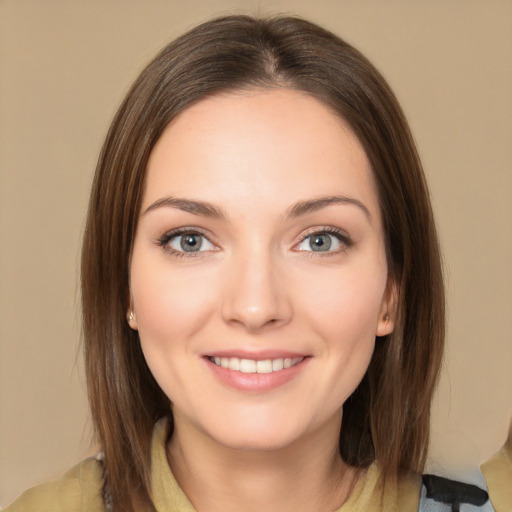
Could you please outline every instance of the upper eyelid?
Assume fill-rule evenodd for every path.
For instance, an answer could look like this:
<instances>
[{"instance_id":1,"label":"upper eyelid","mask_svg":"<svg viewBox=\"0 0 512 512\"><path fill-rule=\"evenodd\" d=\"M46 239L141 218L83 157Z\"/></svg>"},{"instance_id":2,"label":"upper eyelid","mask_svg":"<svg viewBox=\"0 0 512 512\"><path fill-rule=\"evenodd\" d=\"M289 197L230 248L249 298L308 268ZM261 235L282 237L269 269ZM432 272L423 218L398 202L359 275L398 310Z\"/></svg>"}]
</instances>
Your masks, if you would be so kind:
<instances>
[{"instance_id":1,"label":"upper eyelid","mask_svg":"<svg viewBox=\"0 0 512 512\"><path fill-rule=\"evenodd\" d=\"M183 235L184 234L197 234L203 236L208 239L211 243L215 243L210 239L214 237L207 231L201 228L189 226L184 226L186 227L181 227L165 231L162 235L158 237L158 240L162 240L164 238L171 238Z\"/></svg>"},{"instance_id":2,"label":"upper eyelid","mask_svg":"<svg viewBox=\"0 0 512 512\"><path fill-rule=\"evenodd\" d=\"M307 238L315 234L321 234L326 233L334 236L338 235L343 238L350 240L352 239L347 231L333 226L317 226L306 229L298 236L300 242Z\"/></svg>"}]
</instances>

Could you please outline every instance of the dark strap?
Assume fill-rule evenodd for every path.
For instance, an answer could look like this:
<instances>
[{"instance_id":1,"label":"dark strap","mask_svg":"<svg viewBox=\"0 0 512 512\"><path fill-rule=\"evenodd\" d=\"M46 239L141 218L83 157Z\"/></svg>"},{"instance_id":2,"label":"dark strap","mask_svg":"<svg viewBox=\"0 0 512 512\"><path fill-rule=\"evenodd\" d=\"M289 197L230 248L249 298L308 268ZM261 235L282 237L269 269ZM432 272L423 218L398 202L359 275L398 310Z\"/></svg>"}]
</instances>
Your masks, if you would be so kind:
<instances>
[{"instance_id":1,"label":"dark strap","mask_svg":"<svg viewBox=\"0 0 512 512\"><path fill-rule=\"evenodd\" d=\"M425 512L446 511L448 506L452 512L464 512L465 509L473 511L478 510L482 512L492 512L493 509L486 491L475 485L457 481L435 475L427 474L422 477L423 486L420 503L419 512Z\"/></svg>"}]
</instances>

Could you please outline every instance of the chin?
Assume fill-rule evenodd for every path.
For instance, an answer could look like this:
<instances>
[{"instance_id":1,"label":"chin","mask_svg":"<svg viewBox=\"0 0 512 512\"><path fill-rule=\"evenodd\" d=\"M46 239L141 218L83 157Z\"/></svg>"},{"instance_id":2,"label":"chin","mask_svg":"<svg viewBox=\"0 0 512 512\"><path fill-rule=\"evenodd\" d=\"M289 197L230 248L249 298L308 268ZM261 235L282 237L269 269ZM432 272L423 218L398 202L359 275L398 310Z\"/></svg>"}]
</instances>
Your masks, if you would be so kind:
<instances>
[{"instance_id":1,"label":"chin","mask_svg":"<svg viewBox=\"0 0 512 512\"><path fill-rule=\"evenodd\" d=\"M237 450L249 452L265 452L282 450L298 442L303 438L308 436L309 432L307 428L299 428L299 422L291 419L282 418L276 419L270 422L264 422L260 417L257 421L241 422L232 421L225 425L219 425L219 429L211 425L206 434L220 445L233 450Z\"/></svg>"}]
</instances>

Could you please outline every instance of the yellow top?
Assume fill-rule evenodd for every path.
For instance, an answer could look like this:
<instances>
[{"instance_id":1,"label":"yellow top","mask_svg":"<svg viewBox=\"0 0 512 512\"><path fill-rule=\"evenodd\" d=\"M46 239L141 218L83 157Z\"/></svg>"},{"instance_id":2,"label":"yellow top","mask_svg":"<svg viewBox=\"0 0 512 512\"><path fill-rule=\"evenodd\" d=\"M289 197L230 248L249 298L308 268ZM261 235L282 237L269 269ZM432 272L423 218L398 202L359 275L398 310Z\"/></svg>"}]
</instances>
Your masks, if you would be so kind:
<instances>
[{"instance_id":1,"label":"yellow top","mask_svg":"<svg viewBox=\"0 0 512 512\"><path fill-rule=\"evenodd\" d=\"M101 466L99 461L93 458L87 458L69 471L61 479L37 486L27 491L6 509L5 512L106 512L101 497ZM380 472L377 464L372 464L364 476L358 483L349 499L337 512L396 512L414 512L418 510L421 481L420 477L410 477L401 479L396 485L382 485L379 480ZM176 481L167 462L165 448L166 420L161 420L155 426L152 443L152 498L158 512L196 512L193 506Z\"/></svg>"},{"instance_id":2,"label":"yellow top","mask_svg":"<svg viewBox=\"0 0 512 512\"><path fill-rule=\"evenodd\" d=\"M490 500L496 512L512 512L512 422L510 423L508 438L503 447L490 459L481 466L481 469L487 482Z\"/></svg>"}]
</instances>

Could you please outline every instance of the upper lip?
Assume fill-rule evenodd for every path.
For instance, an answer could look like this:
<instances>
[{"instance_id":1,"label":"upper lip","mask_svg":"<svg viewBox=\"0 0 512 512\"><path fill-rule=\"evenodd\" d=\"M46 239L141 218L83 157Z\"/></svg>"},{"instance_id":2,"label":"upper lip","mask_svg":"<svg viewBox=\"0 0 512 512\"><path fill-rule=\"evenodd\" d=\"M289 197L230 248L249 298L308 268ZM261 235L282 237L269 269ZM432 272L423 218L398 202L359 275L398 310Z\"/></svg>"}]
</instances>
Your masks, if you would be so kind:
<instances>
[{"instance_id":1,"label":"upper lip","mask_svg":"<svg viewBox=\"0 0 512 512\"><path fill-rule=\"evenodd\" d=\"M264 350L217 350L204 354L204 357L217 357L234 358L254 360L264 360L273 359L307 357L308 354L292 351L273 349L266 349Z\"/></svg>"}]
</instances>

